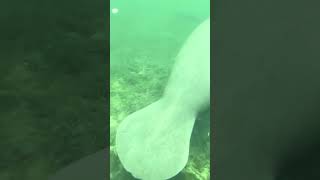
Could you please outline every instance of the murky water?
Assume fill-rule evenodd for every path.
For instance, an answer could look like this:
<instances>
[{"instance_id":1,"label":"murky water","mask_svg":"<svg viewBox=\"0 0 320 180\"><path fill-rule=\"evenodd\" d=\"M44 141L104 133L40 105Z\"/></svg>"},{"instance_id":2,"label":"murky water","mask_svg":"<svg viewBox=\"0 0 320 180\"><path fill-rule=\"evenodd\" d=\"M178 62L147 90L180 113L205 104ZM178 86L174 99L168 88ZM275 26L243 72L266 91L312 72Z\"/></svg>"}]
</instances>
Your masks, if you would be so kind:
<instances>
[{"instance_id":1,"label":"murky water","mask_svg":"<svg viewBox=\"0 0 320 180\"><path fill-rule=\"evenodd\" d=\"M124 170L117 156L115 148L115 133L120 122L129 114L136 111L160 98L169 76L176 55L186 39L193 29L205 19L209 16L209 0L191 1L148 1L144 0L130 1L113 0L111 3L111 25L110 44L111 70L110 99L111 103L110 126L111 131L110 142L111 169L110 174L110 178L116 180L125 180L134 179L129 173ZM210 140L209 127L210 123L209 119L210 113L205 112L200 115L196 121L191 140L190 154L188 162L185 168L176 176L171 179L194 180L206 180L210 178Z\"/></svg>"}]
</instances>

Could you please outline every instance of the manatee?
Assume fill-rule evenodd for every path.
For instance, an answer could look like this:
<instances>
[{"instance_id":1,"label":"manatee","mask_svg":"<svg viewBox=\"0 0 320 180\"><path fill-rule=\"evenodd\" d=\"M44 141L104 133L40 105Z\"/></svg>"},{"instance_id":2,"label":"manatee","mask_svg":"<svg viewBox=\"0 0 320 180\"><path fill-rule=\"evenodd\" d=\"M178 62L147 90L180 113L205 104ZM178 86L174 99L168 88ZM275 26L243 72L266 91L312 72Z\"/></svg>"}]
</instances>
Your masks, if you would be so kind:
<instances>
[{"instance_id":1,"label":"manatee","mask_svg":"<svg viewBox=\"0 0 320 180\"><path fill-rule=\"evenodd\" d=\"M196 118L199 113L210 105L210 17L195 28L182 47L177 56L169 79L161 98L155 102L127 116L119 125L116 135L116 150L120 160L125 169L129 172L136 178L146 180L162 180L171 178L178 174L185 166L188 160L190 140L193 128Z\"/></svg>"}]
</instances>

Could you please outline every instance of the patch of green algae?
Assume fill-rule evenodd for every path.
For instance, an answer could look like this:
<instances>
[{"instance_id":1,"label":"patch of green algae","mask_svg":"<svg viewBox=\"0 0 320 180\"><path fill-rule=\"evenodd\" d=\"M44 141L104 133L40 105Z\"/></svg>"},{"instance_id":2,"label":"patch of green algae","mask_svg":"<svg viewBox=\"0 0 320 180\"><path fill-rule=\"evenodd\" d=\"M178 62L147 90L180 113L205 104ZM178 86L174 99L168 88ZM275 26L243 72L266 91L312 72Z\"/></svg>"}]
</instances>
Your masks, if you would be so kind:
<instances>
[{"instance_id":1,"label":"patch of green algae","mask_svg":"<svg viewBox=\"0 0 320 180\"><path fill-rule=\"evenodd\" d=\"M124 170L117 156L115 148L115 138L116 130L120 122L128 115L155 101L160 98L169 76L171 67L170 65L165 66L156 64L148 63L148 59L142 59L133 61L124 65L111 67L110 96L111 109L110 114L110 179L115 180L127 180L134 179L131 175ZM184 170L172 179L175 180L206 180L210 179L209 138L208 133L209 127L205 125L206 129L195 129L193 135L191 142L190 155L189 160ZM205 121L200 121L196 123L202 123Z\"/></svg>"}]
</instances>

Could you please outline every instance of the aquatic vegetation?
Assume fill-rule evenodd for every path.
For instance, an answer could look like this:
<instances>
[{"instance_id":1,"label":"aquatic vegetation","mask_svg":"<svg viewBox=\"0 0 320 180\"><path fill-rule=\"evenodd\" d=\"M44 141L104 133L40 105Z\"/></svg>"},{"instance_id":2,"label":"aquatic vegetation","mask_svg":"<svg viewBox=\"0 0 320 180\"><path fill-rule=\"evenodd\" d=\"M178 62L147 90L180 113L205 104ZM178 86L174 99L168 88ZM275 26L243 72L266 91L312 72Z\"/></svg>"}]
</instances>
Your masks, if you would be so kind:
<instances>
[{"instance_id":1,"label":"aquatic vegetation","mask_svg":"<svg viewBox=\"0 0 320 180\"><path fill-rule=\"evenodd\" d=\"M167 65L151 64L147 57L141 57L129 62L124 65L111 67L110 101L111 105L110 114L110 157L111 161L110 164L110 178L119 180L126 179L134 179L131 175L124 170L117 156L115 149L115 138L116 130L120 122L129 114L159 99L165 86L171 70L171 64ZM207 117L196 122L195 128L191 142L189 162L183 171L173 179L196 180L206 180L210 178L209 139L208 134L209 128L208 124L209 118Z\"/></svg>"}]
</instances>

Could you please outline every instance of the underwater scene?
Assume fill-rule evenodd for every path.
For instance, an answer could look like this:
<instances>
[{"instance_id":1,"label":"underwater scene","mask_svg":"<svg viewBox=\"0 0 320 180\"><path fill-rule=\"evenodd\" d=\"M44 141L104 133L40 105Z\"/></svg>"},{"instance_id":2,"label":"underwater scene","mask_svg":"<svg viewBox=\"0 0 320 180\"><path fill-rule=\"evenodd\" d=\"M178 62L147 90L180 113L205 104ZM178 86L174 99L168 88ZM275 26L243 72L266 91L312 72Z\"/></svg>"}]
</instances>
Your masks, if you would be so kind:
<instances>
[{"instance_id":1,"label":"underwater scene","mask_svg":"<svg viewBox=\"0 0 320 180\"><path fill-rule=\"evenodd\" d=\"M110 179L115 180L125 180L136 179L124 167L119 158L116 146L117 138L117 131L120 124L125 119L131 114L159 100L162 96L177 58L178 53L190 35L196 27L209 17L210 13L210 0L188 1L148 1L144 0L130 1L112 0L110 4L110 80ZM201 112L196 118L192 132L188 160L183 169L175 176L169 179L178 180L210 180L210 113L208 109ZM157 127L155 127L149 132L157 131ZM172 131L178 131L178 129L171 128Z\"/></svg>"},{"instance_id":2,"label":"underwater scene","mask_svg":"<svg viewBox=\"0 0 320 180\"><path fill-rule=\"evenodd\" d=\"M106 57L108 36L106 28L107 20L107 1L86 1L79 0L63 1L36 0L17 3L13 1L3 1L0 7L2 24L0 29L1 35L0 52L0 139L0 180L46 180L60 170L75 162L108 146L106 139L109 124L106 116L108 107L106 79L108 75L106 69L108 63Z\"/></svg>"}]
</instances>

